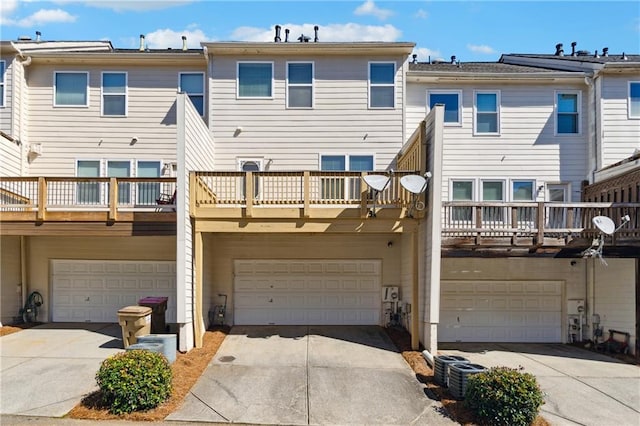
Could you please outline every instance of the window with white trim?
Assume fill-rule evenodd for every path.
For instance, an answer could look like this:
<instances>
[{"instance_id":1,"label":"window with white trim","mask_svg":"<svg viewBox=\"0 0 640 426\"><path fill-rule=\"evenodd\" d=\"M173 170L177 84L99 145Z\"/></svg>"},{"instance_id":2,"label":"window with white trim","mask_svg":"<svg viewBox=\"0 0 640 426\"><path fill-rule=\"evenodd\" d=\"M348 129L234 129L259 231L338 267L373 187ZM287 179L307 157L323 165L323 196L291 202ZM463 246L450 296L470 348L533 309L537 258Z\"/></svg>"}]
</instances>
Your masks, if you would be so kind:
<instances>
[{"instance_id":1,"label":"window with white trim","mask_svg":"<svg viewBox=\"0 0 640 426\"><path fill-rule=\"evenodd\" d=\"M81 181L76 184L76 203L84 205L91 204L100 204L102 200L100 183L95 181ZM100 177L101 169L101 160L78 160L76 164L76 176L82 178L93 178Z\"/></svg>"},{"instance_id":2,"label":"window with white trim","mask_svg":"<svg viewBox=\"0 0 640 426\"><path fill-rule=\"evenodd\" d=\"M474 180L461 180L455 179L451 181L451 201L473 201L475 197ZM473 219L472 213L473 209L469 206L451 207L451 221L454 223L466 222L471 223Z\"/></svg>"},{"instance_id":3,"label":"window with white trim","mask_svg":"<svg viewBox=\"0 0 640 426\"><path fill-rule=\"evenodd\" d=\"M138 182L136 186L136 204L143 205L151 205L155 204L161 193L168 193L173 190L170 188L164 192L161 188L160 182ZM137 177L150 178L159 178L161 175L161 161L137 160L136 173Z\"/></svg>"},{"instance_id":4,"label":"window with white trim","mask_svg":"<svg viewBox=\"0 0 640 426\"><path fill-rule=\"evenodd\" d=\"M341 174L334 177L323 177L321 181L321 195L323 199L336 200L344 200L348 198L360 198L361 184L360 177L349 178L345 179ZM373 171L374 163L374 157L371 155L321 155L320 160L320 167L322 171Z\"/></svg>"},{"instance_id":5,"label":"window with white trim","mask_svg":"<svg viewBox=\"0 0 640 426\"><path fill-rule=\"evenodd\" d=\"M246 172L258 172L262 170L262 159L242 159L238 159L238 164L241 171ZM260 176L253 176L254 198L258 198L260 194ZM247 186L246 175L243 175L242 182L241 195L242 193L242 199L245 199L247 193L246 188Z\"/></svg>"},{"instance_id":6,"label":"window with white trim","mask_svg":"<svg viewBox=\"0 0 640 426\"><path fill-rule=\"evenodd\" d=\"M556 134L580 134L580 111L581 99L580 92L576 91L572 91L570 92L556 92L555 110L556 122Z\"/></svg>"},{"instance_id":7,"label":"window with white trim","mask_svg":"<svg viewBox=\"0 0 640 426\"><path fill-rule=\"evenodd\" d=\"M481 201L488 202L505 202L505 186L503 180L488 180L481 180ZM504 222L504 207L496 206L482 206L483 213L482 216L485 222Z\"/></svg>"},{"instance_id":8,"label":"window with white trim","mask_svg":"<svg viewBox=\"0 0 640 426\"><path fill-rule=\"evenodd\" d=\"M107 177L114 177L119 178L131 176L131 162L128 160L109 160L107 163ZM118 204L130 204L131 200L131 184L127 182L118 182Z\"/></svg>"},{"instance_id":9,"label":"window with white trim","mask_svg":"<svg viewBox=\"0 0 640 426\"><path fill-rule=\"evenodd\" d=\"M369 62L369 108L395 108L395 63L391 62Z\"/></svg>"},{"instance_id":10,"label":"window with white trim","mask_svg":"<svg viewBox=\"0 0 640 426\"><path fill-rule=\"evenodd\" d=\"M237 62L237 98L272 98L273 94L273 62Z\"/></svg>"},{"instance_id":11,"label":"window with white trim","mask_svg":"<svg viewBox=\"0 0 640 426\"><path fill-rule=\"evenodd\" d=\"M535 181L533 180L519 180L511 180L511 200L515 202L531 202L535 201L536 192ZM516 219L519 225L525 226L532 226L535 222L537 212L535 207L528 207L520 206L516 208Z\"/></svg>"},{"instance_id":12,"label":"window with white trim","mask_svg":"<svg viewBox=\"0 0 640 426\"><path fill-rule=\"evenodd\" d=\"M287 65L287 108L313 108L313 92L314 70L314 64L311 62L289 62Z\"/></svg>"},{"instance_id":13,"label":"window with white trim","mask_svg":"<svg viewBox=\"0 0 640 426\"><path fill-rule=\"evenodd\" d=\"M5 77L6 65L6 61L2 60L0 60L0 107L4 107L5 105L5 95L6 97L5 88Z\"/></svg>"},{"instance_id":14,"label":"window with white trim","mask_svg":"<svg viewBox=\"0 0 640 426\"><path fill-rule=\"evenodd\" d=\"M204 73L195 73L181 72L179 75L179 91L187 94L190 100L200 115L200 116L204 116Z\"/></svg>"},{"instance_id":15,"label":"window with white trim","mask_svg":"<svg viewBox=\"0 0 640 426\"><path fill-rule=\"evenodd\" d=\"M636 119L640 119L640 81L630 81L628 89L629 94L628 101L628 118Z\"/></svg>"},{"instance_id":16,"label":"window with white trim","mask_svg":"<svg viewBox=\"0 0 640 426\"><path fill-rule=\"evenodd\" d=\"M429 90L427 96L427 104L430 111L436 104L444 104L444 125L448 126L457 125L461 125L462 108L461 104L462 96L462 92L458 90Z\"/></svg>"},{"instance_id":17,"label":"window with white trim","mask_svg":"<svg viewBox=\"0 0 640 426\"><path fill-rule=\"evenodd\" d=\"M102 72L102 116L126 116L127 112L127 72Z\"/></svg>"},{"instance_id":18,"label":"window with white trim","mask_svg":"<svg viewBox=\"0 0 640 426\"><path fill-rule=\"evenodd\" d=\"M89 103L88 85L89 81L89 73L80 71L68 71L62 72L56 71L54 74L54 106L61 107L87 107Z\"/></svg>"},{"instance_id":19,"label":"window with white trim","mask_svg":"<svg viewBox=\"0 0 640 426\"><path fill-rule=\"evenodd\" d=\"M477 135L496 135L500 133L500 91L474 91L474 133Z\"/></svg>"}]
</instances>

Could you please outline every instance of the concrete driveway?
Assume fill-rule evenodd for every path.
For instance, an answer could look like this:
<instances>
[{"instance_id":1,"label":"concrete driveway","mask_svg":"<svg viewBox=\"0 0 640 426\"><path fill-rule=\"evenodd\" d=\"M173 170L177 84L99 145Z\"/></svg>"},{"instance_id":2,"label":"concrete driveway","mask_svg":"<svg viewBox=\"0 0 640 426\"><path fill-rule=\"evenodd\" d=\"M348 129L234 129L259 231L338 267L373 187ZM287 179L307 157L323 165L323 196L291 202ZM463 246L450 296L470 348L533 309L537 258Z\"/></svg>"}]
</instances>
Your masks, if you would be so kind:
<instances>
[{"instance_id":1,"label":"concrete driveway","mask_svg":"<svg viewBox=\"0 0 640 426\"><path fill-rule=\"evenodd\" d=\"M440 404L427 398L424 389L381 327L318 326L285 326L233 327L216 355L181 407L166 419L179 421L301 425L314 424L368 424L403 425L418 424L441 425L457 424L442 415Z\"/></svg>"},{"instance_id":2,"label":"concrete driveway","mask_svg":"<svg viewBox=\"0 0 640 426\"><path fill-rule=\"evenodd\" d=\"M623 363L602 354L560 344L448 344L441 344L440 355L458 355L466 358L473 363L487 367L504 366L515 368L524 367L524 371L535 375L545 395L545 403L541 408L541 415L553 425L616 425L623 426L640 424L640 367Z\"/></svg>"},{"instance_id":3,"label":"concrete driveway","mask_svg":"<svg viewBox=\"0 0 640 426\"><path fill-rule=\"evenodd\" d=\"M121 326L114 324L104 324L86 323L80 324L48 323L0 338L0 414L11 414L58 417L65 415L69 411L87 394L97 389L95 375L102 361L109 356L123 350Z\"/></svg>"}]
</instances>

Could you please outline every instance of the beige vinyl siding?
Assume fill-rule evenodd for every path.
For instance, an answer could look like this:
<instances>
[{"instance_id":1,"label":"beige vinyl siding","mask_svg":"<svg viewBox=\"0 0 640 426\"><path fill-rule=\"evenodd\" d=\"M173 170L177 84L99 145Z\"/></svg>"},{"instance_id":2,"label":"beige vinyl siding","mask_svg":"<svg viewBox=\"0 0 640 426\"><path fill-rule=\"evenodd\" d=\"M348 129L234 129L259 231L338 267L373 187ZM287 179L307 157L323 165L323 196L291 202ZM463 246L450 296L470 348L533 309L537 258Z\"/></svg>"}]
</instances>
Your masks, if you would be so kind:
<instances>
[{"instance_id":1,"label":"beige vinyl siding","mask_svg":"<svg viewBox=\"0 0 640 426\"><path fill-rule=\"evenodd\" d=\"M43 295L45 308L38 319L45 321L50 320L50 312L49 308L51 300L50 294L51 282L50 259L106 260L176 260L176 237L170 237L64 237L28 237L27 245L28 249L27 254L29 260L28 279L29 291L37 290Z\"/></svg>"},{"instance_id":2,"label":"beige vinyl siding","mask_svg":"<svg viewBox=\"0 0 640 426\"><path fill-rule=\"evenodd\" d=\"M450 178L534 179L539 186L545 182L570 182L572 186L572 201L579 201L581 181L587 178L588 141L587 122L587 100L586 91L582 91L581 131L579 135L554 135L555 124L554 101L556 91L568 91L583 90L583 86L537 85L486 85L482 84L434 85L412 83L408 85L407 129L415 129L426 112L427 90L462 90L462 126L445 126L443 140L443 172L442 187L443 201L448 200ZM500 90L501 97L500 136L473 136L473 114L474 90ZM545 196L542 190L538 197Z\"/></svg>"},{"instance_id":3,"label":"beige vinyl siding","mask_svg":"<svg viewBox=\"0 0 640 426\"><path fill-rule=\"evenodd\" d=\"M21 166L22 158L21 151L22 147L15 142L4 138L5 137L0 137L0 176L9 177L21 176Z\"/></svg>"},{"instance_id":4,"label":"beige vinyl siding","mask_svg":"<svg viewBox=\"0 0 640 426\"><path fill-rule=\"evenodd\" d=\"M4 325L13 323L14 317L17 317L22 306L21 293L21 281L20 246L20 237L15 236L2 236L0 239L0 263L2 266L0 269L0 322Z\"/></svg>"},{"instance_id":5,"label":"beige vinyl siding","mask_svg":"<svg viewBox=\"0 0 640 426\"><path fill-rule=\"evenodd\" d=\"M31 174L39 175L73 176L75 172L75 160L80 158L137 159L176 161L176 97L179 71L201 72L201 69L160 66L120 66L108 67L57 65L53 66L32 64L29 73L29 81L31 103L29 111L31 117L28 136L30 143L42 143L43 155L31 163ZM53 83L55 71L89 71L89 107L53 107ZM103 71L126 72L128 76L127 117L101 117L101 79ZM130 144L134 135L138 140L136 144Z\"/></svg>"},{"instance_id":6,"label":"beige vinyl siding","mask_svg":"<svg viewBox=\"0 0 640 426\"><path fill-rule=\"evenodd\" d=\"M227 321L233 324L233 259L240 259L358 259L382 259L382 286L401 286L401 261L403 244L399 242L398 235L301 235L267 234L256 235L246 234L205 234L204 239L204 310L221 303L218 293L228 294L227 308ZM410 294L401 293L401 298L405 301L410 300ZM388 246L390 240L393 244Z\"/></svg>"},{"instance_id":7,"label":"beige vinyl siding","mask_svg":"<svg viewBox=\"0 0 640 426\"><path fill-rule=\"evenodd\" d=\"M601 126L603 162L601 166L605 167L629 157L634 154L635 150L640 149L640 119L628 119L628 110L629 81L640 82L640 75L619 77L604 75L602 79L602 92L601 107L602 115Z\"/></svg>"},{"instance_id":8,"label":"beige vinyl siding","mask_svg":"<svg viewBox=\"0 0 640 426\"><path fill-rule=\"evenodd\" d=\"M236 170L238 158L244 157L273 159L270 170L315 170L319 168L319 153L330 153L375 155L375 169L386 169L392 162L403 142L403 76L404 58L374 57L359 57L315 58L294 56L290 57L230 57L216 56L211 59L213 73L210 83L210 123L216 143L216 170ZM273 61L275 82L272 99L236 99L236 70L238 61ZM314 63L314 107L310 109L286 109L286 65L287 61L308 61ZM387 61L396 63L395 109L368 109L368 75L369 61ZM236 127L241 127L242 131L234 137Z\"/></svg>"}]
</instances>

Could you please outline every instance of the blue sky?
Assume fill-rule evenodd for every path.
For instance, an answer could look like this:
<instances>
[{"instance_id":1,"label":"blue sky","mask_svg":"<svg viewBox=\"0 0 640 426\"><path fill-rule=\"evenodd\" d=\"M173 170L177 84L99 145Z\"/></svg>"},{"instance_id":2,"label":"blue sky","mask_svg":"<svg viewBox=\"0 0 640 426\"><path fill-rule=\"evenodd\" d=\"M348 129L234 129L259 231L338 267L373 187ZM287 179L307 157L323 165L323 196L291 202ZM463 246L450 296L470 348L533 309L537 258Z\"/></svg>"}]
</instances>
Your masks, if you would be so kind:
<instances>
[{"instance_id":1,"label":"blue sky","mask_svg":"<svg viewBox=\"0 0 640 426\"><path fill-rule=\"evenodd\" d=\"M572 41L577 42L577 50L599 51L608 46L611 53L640 53L640 1L463 1L405 0L389 1L367 0L350 1L342 0L265 0L259 1L229 0L0 0L0 39L13 40L25 35L35 38L35 31L41 31L44 40L109 40L118 48L138 48L140 34L145 34L148 48L181 47L181 35L187 36L189 47L199 47L200 41L273 41L275 24L289 29L294 40L301 34L313 36L313 26L318 24L320 41L414 41L421 62L430 58L449 59L452 54L462 61L496 61L502 53L554 53L556 43L563 43L565 51L570 51Z\"/></svg>"}]
</instances>

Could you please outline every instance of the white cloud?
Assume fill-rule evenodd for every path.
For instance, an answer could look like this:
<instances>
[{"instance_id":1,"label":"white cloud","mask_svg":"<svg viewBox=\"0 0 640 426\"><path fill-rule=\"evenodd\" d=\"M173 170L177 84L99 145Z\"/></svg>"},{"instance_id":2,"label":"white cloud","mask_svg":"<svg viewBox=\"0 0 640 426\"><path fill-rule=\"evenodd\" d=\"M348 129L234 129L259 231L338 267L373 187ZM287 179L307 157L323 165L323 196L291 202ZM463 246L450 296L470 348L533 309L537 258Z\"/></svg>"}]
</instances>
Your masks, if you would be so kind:
<instances>
[{"instance_id":1,"label":"white cloud","mask_svg":"<svg viewBox=\"0 0 640 426\"><path fill-rule=\"evenodd\" d=\"M182 47L182 36L187 36L187 46L190 48L200 48L200 42L208 41L208 38L201 29L195 29L191 26L192 29L181 31L177 31L169 29L159 29L145 35L146 46L151 49L175 48L178 49ZM134 47L139 45L139 39L130 39L132 40L128 43Z\"/></svg>"},{"instance_id":2,"label":"white cloud","mask_svg":"<svg viewBox=\"0 0 640 426\"><path fill-rule=\"evenodd\" d=\"M378 8L380 7L376 6L373 0L367 0L355 9L354 14L357 15L370 15L374 16L380 20L384 20L388 18L394 14L393 10Z\"/></svg>"},{"instance_id":3,"label":"white cloud","mask_svg":"<svg viewBox=\"0 0 640 426\"><path fill-rule=\"evenodd\" d=\"M414 17L421 19L425 19L428 17L428 13L424 10L423 9L419 9L414 15Z\"/></svg>"},{"instance_id":4,"label":"white cloud","mask_svg":"<svg viewBox=\"0 0 640 426\"><path fill-rule=\"evenodd\" d=\"M438 50L434 50L427 48L414 48L413 54L417 54L418 56L417 58L419 62L427 62L431 59L432 60L437 58L441 56L441 54Z\"/></svg>"},{"instance_id":5,"label":"white cloud","mask_svg":"<svg viewBox=\"0 0 640 426\"><path fill-rule=\"evenodd\" d=\"M6 17L3 10L3 16L0 22L4 25L9 25L21 27L32 27L38 25L53 23L70 23L76 21L76 17L61 9L42 9L25 18L14 20Z\"/></svg>"},{"instance_id":6,"label":"white cloud","mask_svg":"<svg viewBox=\"0 0 640 426\"><path fill-rule=\"evenodd\" d=\"M467 48L471 51L475 53L487 54L491 54L495 53L495 50L489 46L485 45L481 45L467 44Z\"/></svg>"},{"instance_id":7,"label":"white cloud","mask_svg":"<svg viewBox=\"0 0 640 426\"><path fill-rule=\"evenodd\" d=\"M400 30L389 24L379 26L369 25L363 25L352 23L344 24L331 24L319 27L319 41L324 42L372 41L384 41L391 42L396 41L401 37L402 33ZM268 29L253 27L239 27L232 32L230 39L238 41L247 41L264 42L273 41L275 36L274 27ZM282 24L281 40L285 41L285 29L290 29L289 42L297 42L297 38L301 35L309 36L313 41L314 33L314 24Z\"/></svg>"},{"instance_id":8,"label":"white cloud","mask_svg":"<svg viewBox=\"0 0 640 426\"><path fill-rule=\"evenodd\" d=\"M118 12L129 11L140 11L157 10L169 8L177 6L182 6L193 2L193 0L56 0L54 3L65 5L64 4L78 3L97 8L111 9Z\"/></svg>"}]
</instances>

